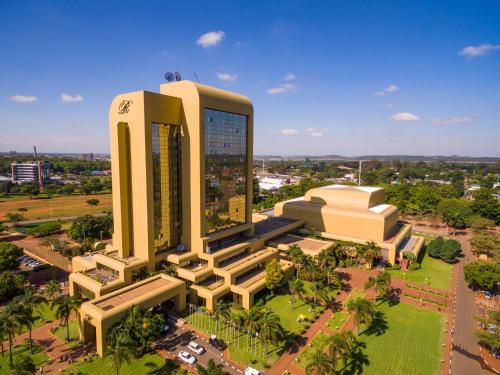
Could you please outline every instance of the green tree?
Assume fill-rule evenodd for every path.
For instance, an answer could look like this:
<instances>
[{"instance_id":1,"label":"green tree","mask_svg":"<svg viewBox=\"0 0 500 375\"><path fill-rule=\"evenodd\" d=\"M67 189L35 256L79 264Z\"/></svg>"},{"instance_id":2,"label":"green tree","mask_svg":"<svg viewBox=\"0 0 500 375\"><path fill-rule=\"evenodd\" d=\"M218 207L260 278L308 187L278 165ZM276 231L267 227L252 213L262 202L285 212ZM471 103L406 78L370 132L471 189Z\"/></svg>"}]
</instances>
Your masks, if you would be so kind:
<instances>
[{"instance_id":1,"label":"green tree","mask_svg":"<svg viewBox=\"0 0 500 375\"><path fill-rule=\"evenodd\" d=\"M44 290L43 289L43 294L50 300L52 301L62 293L62 290L59 283L56 280L52 279L47 284Z\"/></svg>"},{"instance_id":2,"label":"green tree","mask_svg":"<svg viewBox=\"0 0 500 375\"><path fill-rule=\"evenodd\" d=\"M71 227L68 231L68 235L75 241L82 242L89 238L93 239L97 239L101 237L101 235L105 236L109 236L113 225L112 218L110 215L95 217L91 215L84 215L74 220Z\"/></svg>"},{"instance_id":3,"label":"green tree","mask_svg":"<svg viewBox=\"0 0 500 375\"><path fill-rule=\"evenodd\" d=\"M390 294L391 290L391 276L389 272L385 271L379 273L375 278L370 276L368 280L365 284L365 290L375 286L375 289L377 298L388 298Z\"/></svg>"},{"instance_id":4,"label":"green tree","mask_svg":"<svg viewBox=\"0 0 500 375\"><path fill-rule=\"evenodd\" d=\"M437 210L441 217L443 222L447 225L456 229L461 229L465 228L469 226L473 215L470 202L463 199L459 199L454 198L442 200L438 205Z\"/></svg>"},{"instance_id":5,"label":"green tree","mask_svg":"<svg viewBox=\"0 0 500 375\"><path fill-rule=\"evenodd\" d=\"M266 266L265 271L266 269L266 286L272 293L280 286L283 281L284 277L284 273L281 267L280 261L276 259L272 259Z\"/></svg>"},{"instance_id":6,"label":"green tree","mask_svg":"<svg viewBox=\"0 0 500 375\"><path fill-rule=\"evenodd\" d=\"M8 336L9 352L9 360L10 368L12 368L14 364L13 361L13 355L12 350L14 342L15 337L21 332L23 321L23 316L22 307L17 303L10 302L1 313L4 316L0 320L5 326L3 327Z\"/></svg>"},{"instance_id":7,"label":"green tree","mask_svg":"<svg viewBox=\"0 0 500 375\"><path fill-rule=\"evenodd\" d=\"M477 329L475 333L478 338L479 336L479 344L484 347L488 348L492 352L500 349L500 329L498 328L500 325L500 311L490 311L486 317L487 318L480 317L476 318L482 323L482 325L488 329Z\"/></svg>"},{"instance_id":8,"label":"green tree","mask_svg":"<svg viewBox=\"0 0 500 375\"><path fill-rule=\"evenodd\" d=\"M209 359L207 368L206 369L202 366L199 364L196 365L196 368L199 374L200 375L229 375L229 373L224 371L223 370L224 366L221 364L216 364L213 359Z\"/></svg>"},{"instance_id":9,"label":"green tree","mask_svg":"<svg viewBox=\"0 0 500 375\"><path fill-rule=\"evenodd\" d=\"M15 213L9 212L5 214L5 216L9 222L10 222L15 225L20 222L23 221L27 220L26 219L22 214L18 213Z\"/></svg>"},{"instance_id":10,"label":"green tree","mask_svg":"<svg viewBox=\"0 0 500 375\"><path fill-rule=\"evenodd\" d=\"M313 302L316 307L317 302L320 301L326 304L328 303L330 299L328 290L323 283L324 282L314 282L310 287L310 292L313 298Z\"/></svg>"},{"instance_id":11,"label":"green tree","mask_svg":"<svg viewBox=\"0 0 500 375\"><path fill-rule=\"evenodd\" d=\"M27 375L34 374L36 371L36 367L31 357L23 355L18 358L15 362L11 369L11 375Z\"/></svg>"},{"instance_id":12,"label":"green tree","mask_svg":"<svg viewBox=\"0 0 500 375\"><path fill-rule=\"evenodd\" d=\"M97 199L90 199L86 201L87 204L91 206L91 215L93 215L93 210L95 206L99 205L100 201Z\"/></svg>"},{"instance_id":13,"label":"green tree","mask_svg":"<svg viewBox=\"0 0 500 375\"><path fill-rule=\"evenodd\" d=\"M5 271L0 274L0 302L6 302L14 297L23 293L26 282L25 276L21 274L17 274Z\"/></svg>"},{"instance_id":14,"label":"green tree","mask_svg":"<svg viewBox=\"0 0 500 375\"><path fill-rule=\"evenodd\" d=\"M35 310L39 303L46 302L46 300L43 296L36 294L32 288L27 288L24 294L14 298L13 303L18 303L22 308L22 315L23 323L28 327L29 335L30 353L33 354L33 348L32 333L33 327L35 323L39 318L39 316L35 315Z\"/></svg>"},{"instance_id":15,"label":"green tree","mask_svg":"<svg viewBox=\"0 0 500 375\"><path fill-rule=\"evenodd\" d=\"M305 292L304 285L303 281L297 278L292 278L294 279L290 280L288 284L291 295L292 310L294 307L294 305L296 297L300 298L301 295Z\"/></svg>"},{"instance_id":16,"label":"green tree","mask_svg":"<svg viewBox=\"0 0 500 375\"><path fill-rule=\"evenodd\" d=\"M426 248L428 255L434 258L440 258L441 256L441 250L443 246L445 241L444 240L441 236L439 236L430 241Z\"/></svg>"},{"instance_id":17,"label":"green tree","mask_svg":"<svg viewBox=\"0 0 500 375\"><path fill-rule=\"evenodd\" d=\"M353 322L356 327L357 336L359 335L359 331L361 324L370 325L373 319L375 311L375 306L372 302L362 298L358 297L353 299L349 299L348 306L347 305L349 312L354 312Z\"/></svg>"},{"instance_id":18,"label":"green tree","mask_svg":"<svg viewBox=\"0 0 500 375\"><path fill-rule=\"evenodd\" d=\"M329 337L327 347L328 357L333 366L336 368L338 367L338 363L340 360L345 368L349 355L357 343L357 341L352 331L345 331L340 333L335 334Z\"/></svg>"},{"instance_id":19,"label":"green tree","mask_svg":"<svg viewBox=\"0 0 500 375\"><path fill-rule=\"evenodd\" d=\"M331 361L328 357L322 350L318 349L313 356L306 366L305 371L306 369L306 374L313 374L311 373L334 375L338 374L338 372L335 368Z\"/></svg>"},{"instance_id":20,"label":"green tree","mask_svg":"<svg viewBox=\"0 0 500 375\"><path fill-rule=\"evenodd\" d=\"M476 286L482 290L491 290L495 286L500 283L500 264L486 262L484 261L477 261L469 263L464 266L464 274L465 280L469 285Z\"/></svg>"},{"instance_id":21,"label":"green tree","mask_svg":"<svg viewBox=\"0 0 500 375\"><path fill-rule=\"evenodd\" d=\"M446 240L443 245L442 250L441 248L440 255L441 259L448 263L453 263L456 259L456 257L460 254L461 250L461 246L459 242L455 240Z\"/></svg>"},{"instance_id":22,"label":"green tree","mask_svg":"<svg viewBox=\"0 0 500 375\"><path fill-rule=\"evenodd\" d=\"M500 236L496 234L489 234L479 232L481 233L475 233L471 241L472 250L477 254L485 254L489 257L500 258Z\"/></svg>"},{"instance_id":23,"label":"green tree","mask_svg":"<svg viewBox=\"0 0 500 375\"><path fill-rule=\"evenodd\" d=\"M61 231L61 224L56 222L46 222L48 223L43 223L36 226L28 230L28 234L33 236L42 237L53 235Z\"/></svg>"},{"instance_id":24,"label":"green tree","mask_svg":"<svg viewBox=\"0 0 500 375\"><path fill-rule=\"evenodd\" d=\"M112 345L108 348L107 357L111 359L115 370L115 375L118 375L121 367L125 363L130 363L134 355L134 343L130 336L126 333L122 332L116 339Z\"/></svg>"},{"instance_id":25,"label":"green tree","mask_svg":"<svg viewBox=\"0 0 500 375\"><path fill-rule=\"evenodd\" d=\"M39 194L39 188L37 185L27 183L29 184L22 184L20 188L20 190L21 194L26 195L28 195L30 199Z\"/></svg>"},{"instance_id":26,"label":"green tree","mask_svg":"<svg viewBox=\"0 0 500 375\"><path fill-rule=\"evenodd\" d=\"M365 250L364 255L364 257L366 261L370 266L371 268L373 265L373 261L376 259L381 257L381 248L375 242L371 241L370 241L364 245Z\"/></svg>"},{"instance_id":27,"label":"green tree","mask_svg":"<svg viewBox=\"0 0 500 375\"><path fill-rule=\"evenodd\" d=\"M473 194L474 199L471 206L473 212L483 217L494 221L498 226L500 223L500 204L499 200L494 197L492 189L483 188L476 190Z\"/></svg>"},{"instance_id":28,"label":"green tree","mask_svg":"<svg viewBox=\"0 0 500 375\"><path fill-rule=\"evenodd\" d=\"M471 221L471 226L472 230L476 233L478 233L491 230L495 228L495 222L492 220L481 217L474 217Z\"/></svg>"},{"instance_id":29,"label":"green tree","mask_svg":"<svg viewBox=\"0 0 500 375\"><path fill-rule=\"evenodd\" d=\"M51 304L55 314L56 318L61 321L62 325L66 327L66 341L68 342L70 341L69 330L69 322L71 314L73 311L73 305L71 297L65 294L60 296L53 300Z\"/></svg>"},{"instance_id":30,"label":"green tree","mask_svg":"<svg viewBox=\"0 0 500 375\"><path fill-rule=\"evenodd\" d=\"M268 355L268 344L270 343L276 346L282 338L284 338L285 333L284 329L281 324L279 316L268 309L265 309L259 321L259 335L261 339L264 344L265 350L265 354Z\"/></svg>"},{"instance_id":31,"label":"green tree","mask_svg":"<svg viewBox=\"0 0 500 375\"><path fill-rule=\"evenodd\" d=\"M20 264L19 258L23 255L23 249L15 244L8 242L0 242L0 272L7 271L13 271L18 269Z\"/></svg>"}]
</instances>

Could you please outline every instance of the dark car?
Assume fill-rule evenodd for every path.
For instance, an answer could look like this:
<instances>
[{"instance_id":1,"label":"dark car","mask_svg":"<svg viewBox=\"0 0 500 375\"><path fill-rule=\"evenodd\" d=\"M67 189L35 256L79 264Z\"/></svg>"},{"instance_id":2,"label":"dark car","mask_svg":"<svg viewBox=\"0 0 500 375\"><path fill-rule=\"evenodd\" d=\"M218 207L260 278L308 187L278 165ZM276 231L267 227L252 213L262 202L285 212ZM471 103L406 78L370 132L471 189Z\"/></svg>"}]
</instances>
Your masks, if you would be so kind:
<instances>
[{"instance_id":1,"label":"dark car","mask_svg":"<svg viewBox=\"0 0 500 375\"><path fill-rule=\"evenodd\" d=\"M226 349L226 345L223 340L219 339L215 336L211 336L209 339L209 344L217 349L217 350L222 351Z\"/></svg>"}]
</instances>

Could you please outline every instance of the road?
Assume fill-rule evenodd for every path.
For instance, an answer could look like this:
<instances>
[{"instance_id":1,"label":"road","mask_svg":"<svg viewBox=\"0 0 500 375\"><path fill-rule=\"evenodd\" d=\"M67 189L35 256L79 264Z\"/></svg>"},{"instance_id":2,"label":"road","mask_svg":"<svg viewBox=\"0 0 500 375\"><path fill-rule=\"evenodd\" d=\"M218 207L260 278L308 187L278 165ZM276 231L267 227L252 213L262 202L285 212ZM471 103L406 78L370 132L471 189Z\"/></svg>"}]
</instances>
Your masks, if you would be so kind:
<instances>
[{"instance_id":1,"label":"road","mask_svg":"<svg viewBox=\"0 0 500 375\"><path fill-rule=\"evenodd\" d=\"M221 364L224 366L223 370L231 375L241 375L242 373L231 367L224 364L221 354L222 353L210 346L206 340L197 336L195 332L181 327L173 327L172 332L158 343L161 348L166 350L177 357L178 351L186 351L193 355L197 358L197 362L204 367L207 368L209 359L213 359L216 364ZM190 341L194 341L205 348L206 352L200 355L188 350L187 346Z\"/></svg>"},{"instance_id":2,"label":"road","mask_svg":"<svg viewBox=\"0 0 500 375\"><path fill-rule=\"evenodd\" d=\"M487 375L495 374L494 372L487 368L484 364L479 351L479 347L474 332L477 327L477 322L475 317L479 315L479 311L475 299L474 293L468 286L463 277L463 266L473 259L473 255L470 247L469 236L465 235L455 237L461 242L464 257L459 260L458 269L458 274L456 294L456 305L451 370L452 375Z\"/></svg>"}]
</instances>

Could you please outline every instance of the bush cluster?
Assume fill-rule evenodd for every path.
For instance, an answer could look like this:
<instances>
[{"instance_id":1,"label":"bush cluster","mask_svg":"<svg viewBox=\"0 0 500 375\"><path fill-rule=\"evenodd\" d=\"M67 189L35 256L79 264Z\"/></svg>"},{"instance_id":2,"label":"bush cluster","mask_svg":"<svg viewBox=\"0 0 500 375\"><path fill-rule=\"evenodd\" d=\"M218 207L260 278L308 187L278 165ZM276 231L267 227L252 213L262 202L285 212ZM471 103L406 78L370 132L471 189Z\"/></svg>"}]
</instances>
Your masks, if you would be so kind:
<instances>
[{"instance_id":1,"label":"bush cluster","mask_svg":"<svg viewBox=\"0 0 500 375\"><path fill-rule=\"evenodd\" d=\"M455 240L451 239L444 239L440 236L430 242L427 247L427 252L431 257L441 259L448 263L453 263L461 252L461 246L459 242Z\"/></svg>"}]
</instances>

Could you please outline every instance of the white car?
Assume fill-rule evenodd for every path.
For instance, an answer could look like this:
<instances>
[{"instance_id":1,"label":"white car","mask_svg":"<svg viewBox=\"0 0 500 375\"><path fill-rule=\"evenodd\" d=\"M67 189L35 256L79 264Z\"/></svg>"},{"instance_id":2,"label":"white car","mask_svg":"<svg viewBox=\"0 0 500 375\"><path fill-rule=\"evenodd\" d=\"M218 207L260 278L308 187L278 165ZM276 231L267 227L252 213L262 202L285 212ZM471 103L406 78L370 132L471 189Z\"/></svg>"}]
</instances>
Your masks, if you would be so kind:
<instances>
[{"instance_id":1,"label":"white car","mask_svg":"<svg viewBox=\"0 0 500 375\"><path fill-rule=\"evenodd\" d=\"M196 357L185 351L180 351L178 355L178 358L183 362L190 365L194 365L195 364L197 360Z\"/></svg>"},{"instance_id":2,"label":"white car","mask_svg":"<svg viewBox=\"0 0 500 375\"><path fill-rule=\"evenodd\" d=\"M205 348L202 346L193 341L190 341L188 345L188 349L193 352L200 355L204 353L205 352Z\"/></svg>"},{"instance_id":3,"label":"white car","mask_svg":"<svg viewBox=\"0 0 500 375\"><path fill-rule=\"evenodd\" d=\"M245 370L244 374L247 375L264 375L263 373L256 369L249 367L248 366Z\"/></svg>"}]
</instances>

